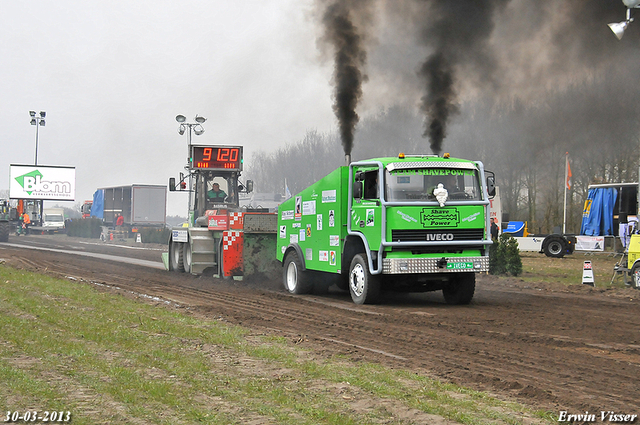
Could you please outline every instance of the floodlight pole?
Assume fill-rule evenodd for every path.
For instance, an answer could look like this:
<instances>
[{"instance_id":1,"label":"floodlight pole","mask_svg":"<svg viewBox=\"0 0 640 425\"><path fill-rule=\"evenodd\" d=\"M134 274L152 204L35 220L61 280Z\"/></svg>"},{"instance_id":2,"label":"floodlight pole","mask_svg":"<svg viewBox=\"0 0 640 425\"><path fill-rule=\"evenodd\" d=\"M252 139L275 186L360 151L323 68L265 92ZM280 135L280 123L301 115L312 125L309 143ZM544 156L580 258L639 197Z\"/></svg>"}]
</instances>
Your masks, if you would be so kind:
<instances>
[{"instance_id":1,"label":"floodlight pole","mask_svg":"<svg viewBox=\"0 0 640 425\"><path fill-rule=\"evenodd\" d=\"M35 148L35 152L34 165L37 166L38 164L37 157L38 159L39 130L39 127L45 125L45 121L46 113L45 111L40 111L38 116L35 111L30 111L31 121L31 125L36 125Z\"/></svg>"},{"instance_id":2,"label":"floodlight pole","mask_svg":"<svg viewBox=\"0 0 640 425\"><path fill-rule=\"evenodd\" d=\"M37 115L35 111L29 111L31 119L30 124L36 126L35 146L35 150L34 165L37 166L38 164L38 156L39 134L39 127L45 125L46 121L45 122L46 112L41 110ZM39 217L38 221L40 225L42 224L43 208L43 200L36 200L39 205Z\"/></svg>"},{"instance_id":3,"label":"floodlight pole","mask_svg":"<svg viewBox=\"0 0 640 425\"><path fill-rule=\"evenodd\" d=\"M196 123L187 123L184 115L176 115L176 121L180 123L178 130L178 132L181 136L187 130L187 143L188 147L187 164L186 168L189 174L188 200L189 210L189 215L188 220L191 225L195 225L192 206L192 199L193 185L191 167L191 157L192 131L195 127L195 134L200 135L204 132L204 128L202 125L206 120L206 118L196 115L195 119Z\"/></svg>"}]
</instances>

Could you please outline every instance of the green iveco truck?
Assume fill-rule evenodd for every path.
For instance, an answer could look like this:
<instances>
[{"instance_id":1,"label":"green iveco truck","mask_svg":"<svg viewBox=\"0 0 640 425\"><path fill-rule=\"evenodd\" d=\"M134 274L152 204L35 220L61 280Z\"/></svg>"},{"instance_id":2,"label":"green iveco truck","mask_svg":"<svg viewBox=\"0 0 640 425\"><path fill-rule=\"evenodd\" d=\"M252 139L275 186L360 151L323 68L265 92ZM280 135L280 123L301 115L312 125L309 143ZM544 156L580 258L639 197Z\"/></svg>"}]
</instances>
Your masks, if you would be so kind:
<instances>
[{"instance_id":1,"label":"green iveco truck","mask_svg":"<svg viewBox=\"0 0 640 425\"><path fill-rule=\"evenodd\" d=\"M337 169L280 205L278 216L277 259L283 263L284 286L290 293L301 294L325 289L332 284L349 291L356 304L376 303L384 290L415 292L442 290L448 304L468 304L475 293L475 273L488 271L490 239L489 200L495 193L495 175L485 171L482 162L452 158L448 155L401 155L397 157L379 158L351 163Z\"/></svg>"}]
</instances>

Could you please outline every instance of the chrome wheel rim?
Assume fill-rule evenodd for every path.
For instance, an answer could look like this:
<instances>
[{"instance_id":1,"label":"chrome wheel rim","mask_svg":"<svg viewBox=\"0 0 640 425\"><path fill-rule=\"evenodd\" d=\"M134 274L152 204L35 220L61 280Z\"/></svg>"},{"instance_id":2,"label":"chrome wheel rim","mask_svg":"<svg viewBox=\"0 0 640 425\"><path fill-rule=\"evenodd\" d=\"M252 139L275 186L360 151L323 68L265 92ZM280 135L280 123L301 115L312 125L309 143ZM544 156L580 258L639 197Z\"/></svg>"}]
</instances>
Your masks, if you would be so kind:
<instances>
[{"instance_id":1,"label":"chrome wheel rim","mask_svg":"<svg viewBox=\"0 0 640 425\"><path fill-rule=\"evenodd\" d=\"M353 268L350 275L350 287L353 293L358 297L362 296L364 291L365 273L363 266L360 264L356 264Z\"/></svg>"},{"instance_id":2,"label":"chrome wheel rim","mask_svg":"<svg viewBox=\"0 0 640 425\"><path fill-rule=\"evenodd\" d=\"M293 292L295 290L297 283L297 267L295 263L294 262L290 262L287 268L286 282L287 288L289 292Z\"/></svg>"}]
</instances>

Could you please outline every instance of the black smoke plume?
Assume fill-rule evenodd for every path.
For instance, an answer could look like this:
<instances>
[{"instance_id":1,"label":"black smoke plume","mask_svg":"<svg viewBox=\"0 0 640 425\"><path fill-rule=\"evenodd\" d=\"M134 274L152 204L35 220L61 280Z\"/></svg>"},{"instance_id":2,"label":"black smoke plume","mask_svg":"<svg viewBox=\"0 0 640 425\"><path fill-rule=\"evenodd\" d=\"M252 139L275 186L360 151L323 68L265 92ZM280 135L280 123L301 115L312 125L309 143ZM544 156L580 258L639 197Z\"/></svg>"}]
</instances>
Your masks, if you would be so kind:
<instances>
[{"instance_id":1,"label":"black smoke plume","mask_svg":"<svg viewBox=\"0 0 640 425\"><path fill-rule=\"evenodd\" d=\"M426 15L422 25L420 42L433 50L421 67L418 73L425 83L425 93L421 100L420 110L425 113L425 130L422 137L428 138L433 154L441 154L442 145L451 116L459 112L458 101L456 94L456 69L461 66L473 66L479 76L480 81L492 82L492 71L495 64L487 44L488 39L493 29L494 12L498 6L503 6L510 0L485 0L463 1L439 0L421 0L426 6Z\"/></svg>"},{"instance_id":2,"label":"black smoke plume","mask_svg":"<svg viewBox=\"0 0 640 425\"><path fill-rule=\"evenodd\" d=\"M335 86L333 110L338 120L341 139L345 155L350 155L353 147L354 133L355 127L359 120L356 108L362 96L362 84L367 78L363 71L366 61L366 52L364 48L364 33L356 26L355 19L359 13L365 11L368 1L362 0L349 1L337 0L327 6L322 18L325 34L325 40L334 48L334 69L333 82Z\"/></svg>"},{"instance_id":3,"label":"black smoke plume","mask_svg":"<svg viewBox=\"0 0 640 425\"><path fill-rule=\"evenodd\" d=\"M446 128L450 114L458 113L459 109L455 102L455 94L453 86L454 78L454 71L450 66L445 56L442 52L438 52L427 59L420 70L419 75L427 81L427 92L421 99L420 109L428 117L428 121L425 121L425 130L422 137L428 137L432 152L439 155L442 149L442 142L446 135Z\"/></svg>"}]
</instances>

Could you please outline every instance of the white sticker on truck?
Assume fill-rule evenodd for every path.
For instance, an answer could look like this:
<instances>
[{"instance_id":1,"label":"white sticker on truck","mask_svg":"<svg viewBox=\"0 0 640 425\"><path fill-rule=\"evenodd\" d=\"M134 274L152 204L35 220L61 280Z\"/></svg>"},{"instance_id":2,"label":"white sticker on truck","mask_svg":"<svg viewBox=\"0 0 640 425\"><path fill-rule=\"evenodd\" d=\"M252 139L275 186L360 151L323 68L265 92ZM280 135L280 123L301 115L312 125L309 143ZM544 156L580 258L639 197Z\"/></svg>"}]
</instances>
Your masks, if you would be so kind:
<instances>
[{"instance_id":1,"label":"white sticker on truck","mask_svg":"<svg viewBox=\"0 0 640 425\"><path fill-rule=\"evenodd\" d=\"M185 230L172 230L172 240L175 242L181 242L185 243L188 242L188 232L185 228Z\"/></svg>"}]
</instances>

